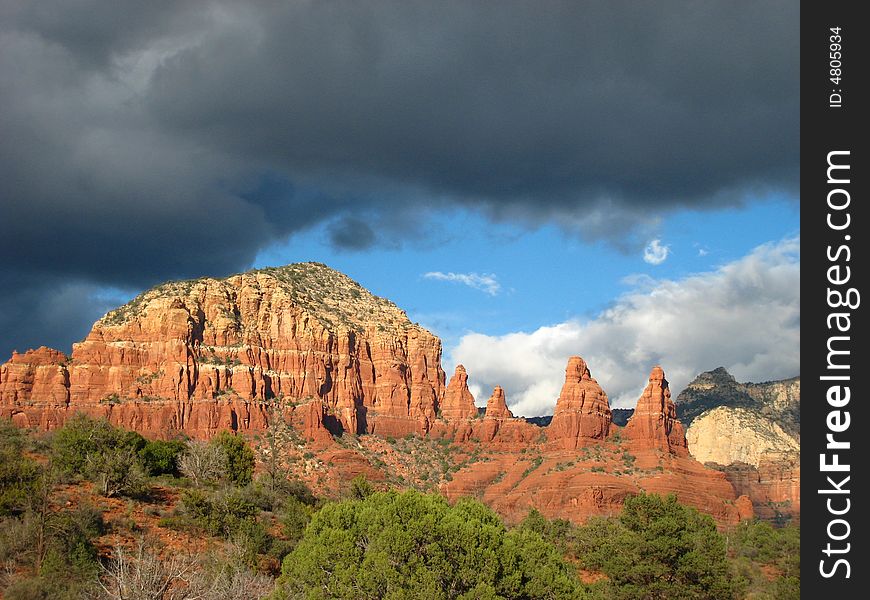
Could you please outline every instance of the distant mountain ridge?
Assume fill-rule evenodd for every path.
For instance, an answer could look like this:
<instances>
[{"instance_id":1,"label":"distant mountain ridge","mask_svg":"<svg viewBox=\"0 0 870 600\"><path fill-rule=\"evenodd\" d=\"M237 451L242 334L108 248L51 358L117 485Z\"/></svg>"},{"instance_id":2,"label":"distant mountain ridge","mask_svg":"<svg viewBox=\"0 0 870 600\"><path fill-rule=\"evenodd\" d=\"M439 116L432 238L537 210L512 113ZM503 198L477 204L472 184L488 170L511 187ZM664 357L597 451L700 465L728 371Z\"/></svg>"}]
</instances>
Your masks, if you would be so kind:
<instances>
[{"instance_id":1,"label":"distant mountain ridge","mask_svg":"<svg viewBox=\"0 0 870 600\"><path fill-rule=\"evenodd\" d=\"M800 378L754 383L740 383L723 367L701 374L686 387L676 400L677 413L683 422L689 424L686 434L690 452L697 460L725 472L737 492L751 497L757 517L782 523L799 518L800 496Z\"/></svg>"},{"instance_id":2,"label":"distant mountain ridge","mask_svg":"<svg viewBox=\"0 0 870 600\"><path fill-rule=\"evenodd\" d=\"M690 426L693 420L708 410L721 406L753 410L777 423L781 428L799 442L800 438L800 377L757 383L740 383L722 366L711 371L700 373L675 399L678 417L684 425Z\"/></svg>"}]
</instances>

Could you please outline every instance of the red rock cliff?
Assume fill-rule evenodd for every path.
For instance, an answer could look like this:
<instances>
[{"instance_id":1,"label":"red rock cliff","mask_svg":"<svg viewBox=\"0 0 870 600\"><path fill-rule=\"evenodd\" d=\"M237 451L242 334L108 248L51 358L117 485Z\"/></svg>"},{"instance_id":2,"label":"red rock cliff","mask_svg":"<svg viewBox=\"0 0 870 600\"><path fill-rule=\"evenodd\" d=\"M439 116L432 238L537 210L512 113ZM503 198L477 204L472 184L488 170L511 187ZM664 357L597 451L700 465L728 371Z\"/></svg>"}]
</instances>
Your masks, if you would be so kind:
<instances>
[{"instance_id":1,"label":"red rock cliff","mask_svg":"<svg viewBox=\"0 0 870 600\"><path fill-rule=\"evenodd\" d=\"M375 432L393 436L428 432L444 389L440 339L409 321L405 313L389 301L374 296L349 278L318 263L303 263L280 268L254 271L221 279L205 279L167 283L146 292L97 321L84 341L75 345L67 365L60 353L45 349L16 356L0 370L0 408L19 421L49 428L63 421L68 410L112 415L119 424L135 423L147 431L184 431L190 435L205 436L227 421L239 429L259 427L261 401L278 397L295 401L321 400L329 418L350 432Z\"/></svg>"}]
</instances>

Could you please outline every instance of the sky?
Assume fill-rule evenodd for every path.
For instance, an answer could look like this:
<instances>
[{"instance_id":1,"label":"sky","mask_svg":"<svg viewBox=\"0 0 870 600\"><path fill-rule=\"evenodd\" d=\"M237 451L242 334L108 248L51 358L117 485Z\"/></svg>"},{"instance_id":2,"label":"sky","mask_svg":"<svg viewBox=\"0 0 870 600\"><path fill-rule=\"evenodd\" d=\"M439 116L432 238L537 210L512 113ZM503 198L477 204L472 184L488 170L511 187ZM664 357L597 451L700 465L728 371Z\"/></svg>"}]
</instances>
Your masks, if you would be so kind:
<instances>
[{"instance_id":1,"label":"sky","mask_svg":"<svg viewBox=\"0 0 870 600\"><path fill-rule=\"evenodd\" d=\"M324 262L393 301L444 340L445 369L464 363L479 404L500 383L515 413L530 415L551 413L568 355L582 354L616 407L633 405L651 367L661 362L676 392L700 372L723 365L742 381L790 377L799 373L799 141L798 8L794 2L691 2L525 3L159 1L131 4L94 0L0 1L0 355L45 344L67 351L101 314L157 282L309 260Z\"/></svg>"}]
</instances>

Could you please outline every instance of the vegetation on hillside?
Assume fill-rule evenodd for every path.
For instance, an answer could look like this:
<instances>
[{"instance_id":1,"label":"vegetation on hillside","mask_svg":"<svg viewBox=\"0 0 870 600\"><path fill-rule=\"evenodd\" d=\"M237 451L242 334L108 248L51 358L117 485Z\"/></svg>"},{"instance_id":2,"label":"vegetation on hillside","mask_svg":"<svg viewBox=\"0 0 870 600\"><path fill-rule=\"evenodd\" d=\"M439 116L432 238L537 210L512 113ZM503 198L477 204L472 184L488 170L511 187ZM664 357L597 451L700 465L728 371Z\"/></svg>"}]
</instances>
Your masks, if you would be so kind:
<instances>
[{"instance_id":1,"label":"vegetation on hillside","mask_svg":"<svg viewBox=\"0 0 870 600\"><path fill-rule=\"evenodd\" d=\"M376 296L347 276L320 263L306 262L249 271L240 275L246 277L246 285L259 287L258 277L270 277L296 306L306 311L328 329L341 328L361 332L377 323L379 331L402 331L412 326L405 313L389 300ZM238 287L237 274L223 279L203 278L165 282L143 292L125 304L107 313L100 321L104 325L119 326L141 317L151 302L160 299L179 298L189 309L203 305L208 287L224 289L226 301L218 308L219 313L239 323L239 307L235 302ZM212 362L218 359L205 355L205 361Z\"/></svg>"},{"instance_id":2,"label":"vegetation on hillside","mask_svg":"<svg viewBox=\"0 0 870 600\"><path fill-rule=\"evenodd\" d=\"M751 522L720 533L710 518L669 498L646 493L628 499L620 516L593 519L580 527L562 519L550 520L534 510L517 526L506 525L493 511L476 500L463 498L452 505L436 493L381 488L360 476L347 483L340 498L316 498L301 480L293 479L261 456L259 462L245 439L225 432L208 441L151 441L98 420L78 416L50 435L29 434L0 420L0 596L9 600L93 598L214 599L380 598L653 600L658 599L799 599L799 529Z\"/></svg>"}]
</instances>

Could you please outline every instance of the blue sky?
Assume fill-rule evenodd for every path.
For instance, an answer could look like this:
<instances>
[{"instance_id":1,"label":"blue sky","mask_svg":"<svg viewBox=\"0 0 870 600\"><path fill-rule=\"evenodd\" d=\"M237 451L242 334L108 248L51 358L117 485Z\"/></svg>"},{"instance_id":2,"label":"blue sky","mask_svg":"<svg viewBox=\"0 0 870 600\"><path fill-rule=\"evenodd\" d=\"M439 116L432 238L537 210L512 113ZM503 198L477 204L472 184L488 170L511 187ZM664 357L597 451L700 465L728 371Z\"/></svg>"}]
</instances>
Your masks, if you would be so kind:
<instances>
[{"instance_id":1,"label":"blue sky","mask_svg":"<svg viewBox=\"0 0 870 600\"><path fill-rule=\"evenodd\" d=\"M449 347L469 330L495 335L536 328L576 317L593 317L632 286L632 276L679 279L693 273L707 271L741 257L758 245L796 235L799 230L799 206L795 201L780 197L745 203L744 207L704 212L684 211L663 218L654 237L670 249L665 261L655 266L644 261L642 248L631 252L604 242L590 244L552 224L531 229L508 223L495 223L469 211L445 211L423 230L432 229L432 235L421 243L406 242L395 248L377 248L353 252L333 247L323 225L296 235L286 242L268 247L257 256L253 266L262 267L305 261L320 261L354 278L373 293L391 299L408 312L410 318L437 333ZM423 277L427 272L493 274L501 288L494 294L457 282L439 280Z\"/></svg>"}]
</instances>

